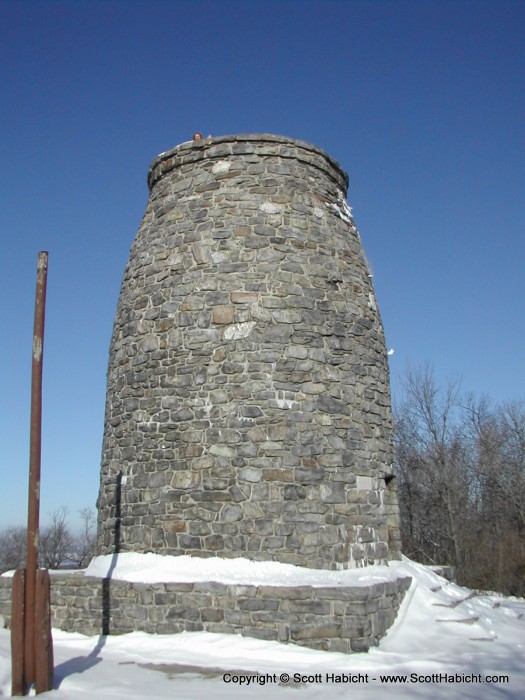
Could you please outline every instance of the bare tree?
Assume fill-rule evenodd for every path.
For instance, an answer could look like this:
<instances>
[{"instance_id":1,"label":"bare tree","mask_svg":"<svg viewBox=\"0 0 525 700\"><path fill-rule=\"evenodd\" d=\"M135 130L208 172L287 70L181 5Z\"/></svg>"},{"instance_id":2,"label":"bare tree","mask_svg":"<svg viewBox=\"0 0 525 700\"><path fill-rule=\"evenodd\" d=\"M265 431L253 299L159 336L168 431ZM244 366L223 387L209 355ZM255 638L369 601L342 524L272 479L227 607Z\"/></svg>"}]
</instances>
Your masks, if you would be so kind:
<instances>
[{"instance_id":1,"label":"bare tree","mask_svg":"<svg viewBox=\"0 0 525 700\"><path fill-rule=\"evenodd\" d=\"M525 402L521 401L506 402L501 408L499 414L499 421L502 439L502 460L507 468L507 488L515 521L520 535L525 536Z\"/></svg>"},{"instance_id":2,"label":"bare tree","mask_svg":"<svg viewBox=\"0 0 525 700\"><path fill-rule=\"evenodd\" d=\"M66 558L72 554L74 545L74 539L71 533L67 519L69 512L67 506L62 506L50 514L51 523L41 531L39 553L41 565L45 568L56 569Z\"/></svg>"},{"instance_id":3,"label":"bare tree","mask_svg":"<svg viewBox=\"0 0 525 700\"><path fill-rule=\"evenodd\" d=\"M89 508L84 508L79 511L82 524L81 532L76 539L75 546L75 557L78 562L79 568L85 568L95 554L96 538L96 516L93 510Z\"/></svg>"},{"instance_id":4,"label":"bare tree","mask_svg":"<svg viewBox=\"0 0 525 700\"><path fill-rule=\"evenodd\" d=\"M0 573L20 567L25 565L27 540L26 528L22 526L16 527L9 527L0 533Z\"/></svg>"},{"instance_id":5,"label":"bare tree","mask_svg":"<svg viewBox=\"0 0 525 700\"><path fill-rule=\"evenodd\" d=\"M81 530L77 536L73 536L68 520L69 511L66 506L62 506L50 514L50 524L40 529L39 546L39 565L45 568L55 569L60 567L66 559L70 559L81 567L85 567L94 555L96 542L96 516L90 508L84 508L79 511L81 522ZM24 526L18 527L9 527L0 533L0 573L25 565L27 541L27 531Z\"/></svg>"},{"instance_id":6,"label":"bare tree","mask_svg":"<svg viewBox=\"0 0 525 700\"><path fill-rule=\"evenodd\" d=\"M407 371L404 384L404 402L395 408L395 440L399 485L399 493L404 541L410 552L430 561L443 560L456 566L460 565L462 557L460 533L465 501L468 496L468 488L466 482L464 452L456 418L458 405L459 387L457 382L450 382L444 391L437 386L432 371L427 367Z\"/></svg>"},{"instance_id":7,"label":"bare tree","mask_svg":"<svg viewBox=\"0 0 525 700\"><path fill-rule=\"evenodd\" d=\"M421 561L456 565L460 582L473 587L498 590L520 596L525 592L525 406L523 402L512 402L493 408L487 397L461 396L457 382L450 383L443 389L438 386L431 371L426 367L419 370L409 370L405 378L403 400L395 406L395 445L401 520L402 547L406 554Z\"/></svg>"}]
</instances>

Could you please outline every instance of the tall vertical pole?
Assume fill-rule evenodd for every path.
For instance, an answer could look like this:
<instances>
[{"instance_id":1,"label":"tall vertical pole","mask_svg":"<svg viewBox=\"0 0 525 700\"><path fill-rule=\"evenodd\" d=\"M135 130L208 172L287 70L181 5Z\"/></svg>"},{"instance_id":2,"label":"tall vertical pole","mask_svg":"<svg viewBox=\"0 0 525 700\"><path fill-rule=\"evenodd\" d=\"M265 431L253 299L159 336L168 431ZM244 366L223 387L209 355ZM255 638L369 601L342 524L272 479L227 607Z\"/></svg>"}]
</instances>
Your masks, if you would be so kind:
<instances>
[{"instance_id":1,"label":"tall vertical pole","mask_svg":"<svg viewBox=\"0 0 525 700\"><path fill-rule=\"evenodd\" d=\"M45 304L47 280L48 252L39 252L38 259L32 359L31 408L30 437L30 463L28 505L27 551L25 592L24 679L27 684L35 682L35 606L36 574L38 563L39 520L40 500L41 444L42 386L43 347L44 339Z\"/></svg>"}]
</instances>

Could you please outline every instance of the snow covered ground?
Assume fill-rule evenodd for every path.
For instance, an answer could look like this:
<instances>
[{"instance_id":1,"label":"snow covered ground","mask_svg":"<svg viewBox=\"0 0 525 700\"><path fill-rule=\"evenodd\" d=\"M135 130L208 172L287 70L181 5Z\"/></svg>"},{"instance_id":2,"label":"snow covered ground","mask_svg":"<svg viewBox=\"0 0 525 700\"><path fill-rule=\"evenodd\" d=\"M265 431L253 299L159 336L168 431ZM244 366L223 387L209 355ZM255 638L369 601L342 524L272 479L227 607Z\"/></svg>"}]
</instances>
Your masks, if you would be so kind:
<instances>
[{"instance_id":1,"label":"snow covered ground","mask_svg":"<svg viewBox=\"0 0 525 700\"><path fill-rule=\"evenodd\" d=\"M163 636L140 633L104 638L54 631L55 669L55 690L40 696L66 700L89 698L104 700L122 698L155 700L169 698L189 700L211 697L221 700L252 698L274 699L350 698L354 700L424 698L455 700L464 699L521 699L525 693L525 600L501 597L496 594L479 594L446 581L423 566L405 560L387 567L372 567L356 572L325 572L329 576L346 584L361 585L371 580L384 580L393 574L406 574L413 577L413 582L394 625L378 647L365 654L345 655L229 635L190 633ZM180 580L181 568L165 557L161 566L149 555L133 556L117 561L100 557L88 571L94 574L111 569L114 577L138 580ZM228 576L239 576L239 565L220 564L220 560L200 560L194 565L186 561L183 570L202 568L201 575L210 577L206 567L214 567L213 580L228 580ZM10 666L9 631L0 630L0 694L10 695ZM248 562L242 575L252 583L274 567L255 566ZM326 581L316 583L317 572L305 575L307 585L326 585ZM297 571L290 570L290 585L297 585Z\"/></svg>"}]
</instances>

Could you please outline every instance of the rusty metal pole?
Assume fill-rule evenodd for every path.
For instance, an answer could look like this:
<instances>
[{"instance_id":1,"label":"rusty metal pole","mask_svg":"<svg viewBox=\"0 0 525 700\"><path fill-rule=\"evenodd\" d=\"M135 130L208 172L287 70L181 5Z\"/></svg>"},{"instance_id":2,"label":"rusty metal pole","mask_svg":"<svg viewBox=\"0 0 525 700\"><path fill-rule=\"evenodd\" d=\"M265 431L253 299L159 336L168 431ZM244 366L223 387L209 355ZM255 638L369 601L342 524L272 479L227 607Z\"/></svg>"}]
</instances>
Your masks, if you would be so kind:
<instances>
[{"instance_id":1,"label":"rusty metal pole","mask_svg":"<svg viewBox=\"0 0 525 700\"><path fill-rule=\"evenodd\" d=\"M12 669L12 696L20 696L25 694L26 686L24 679L24 606L25 584L25 570L19 567L14 574L12 585L12 604L11 627L11 647Z\"/></svg>"},{"instance_id":2,"label":"rusty metal pole","mask_svg":"<svg viewBox=\"0 0 525 700\"><path fill-rule=\"evenodd\" d=\"M36 577L35 610L35 691L39 694L53 689L54 672L53 645L51 630L50 587L50 575L48 569L38 569Z\"/></svg>"},{"instance_id":3,"label":"rusty metal pole","mask_svg":"<svg viewBox=\"0 0 525 700\"><path fill-rule=\"evenodd\" d=\"M41 440L42 392L42 380L45 304L47 282L48 252L39 252L38 257L37 277L32 354L31 413L30 432L30 462L28 505L27 551L25 592L24 675L25 684L30 685L35 681L35 608L36 574L38 563L39 520L40 500Z\"/></svg>"}]
</instances>

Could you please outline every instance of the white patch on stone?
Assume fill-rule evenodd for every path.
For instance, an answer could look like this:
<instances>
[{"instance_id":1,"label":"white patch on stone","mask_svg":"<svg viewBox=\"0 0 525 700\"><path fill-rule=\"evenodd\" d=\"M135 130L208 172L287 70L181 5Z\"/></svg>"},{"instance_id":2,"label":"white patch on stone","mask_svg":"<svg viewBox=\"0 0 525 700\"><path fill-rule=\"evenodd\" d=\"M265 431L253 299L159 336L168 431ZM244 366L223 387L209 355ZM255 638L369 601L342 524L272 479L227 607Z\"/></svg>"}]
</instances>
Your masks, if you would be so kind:
<instances>
[{"instance_id":1,"label":"white patch on stone","mask_svg":"<svg viewBox=\"0 0 525 700\"><path fill-rule=\"evenodd\" d=\"M238 323L227 326L224 331L224 338L227 340L235 340L245 338L250 335L253 330L257 324L255 321L249 321L251 322Z\"/></svg>"},{"instance_id":2,"label":"white patch on stone","mask_svg":"<svg viewBox=\"0 0 525 700\"><path fill-rule=\"evenodd\" d=\"M209 450L209 453L217 456L228 457L235 457L235 451L231 448L225 445L212 445Z\"/></svg>"},{"instance_id":3,"label":"white patch on stone","mask_svg":"<svg viewBox=\"0 0 525 700\"><path fill-rule=\"evenodd\" d=\"M320 488L320 496L322 501L326 500L325 499L331 495L332 491L332 489L327 486L323 484L322 484Z\"/></svg>"},{"instance_id":4,"label":"white patch on stone","mask_svg":"<svg viewBox=\"0 0 525 700\"><path fill-rule=\"evenodd\" d=\"M333 203L326 202L326 206L331 209L344 221L348 224L355 233L357 233L357 228L356 228L353 220L352 209L348 204L345 198L343 193L339 190L337 202Z\"/></svg>"},{"instance_id":5,"label":"white patch on stone","mask_svg":"<svg viewBox=\"0 0 525 700\"><path fill-rule=\"evenodd\" d=\"M352 219L348 216L347 212L343 209L341 201L336 203L327 203L327 206L335 212L340 218L351 226L352 226Z\"/></svg>"},{"instance_id":6,"label":"white patch on stone","mask_svg":"<svg viewBox=\"0 0 525 700\"><path fill-rule=\"evenodd\" d=\"M282 391L276 392L275 393L275 402L278 408L290 409L295 407L295 402L291 399L287 399Z\"/></svg>"},{"instance_id":7,"label":"white patch on stone","mask_svg":"<svg viewBox=\"0 0 525 700\"><path fill-rule=\"evenodd\" d=\"M209 398L210 397L206 397L203 407L203 412L206 418L210 419L211 411L213 407L213 406Z\"/></svg>"},{"instance_id":8,"label":"white patch on stone","mask_svg":"<svg viewBox=\"0 0 525 700\"><path fill-rule=\"evenodd\" d=\"M313 211L314 216L315 216L320 219L324 218L324 212L321 208L317 207L315 207Z\"/></svg>"},{"instance_id":9,"label":"white patch on stone","mask_svg":"<svg viewBox=\"0 0 525 700\"><path fill-rule=\"evenodd\" d=\"M369 295L368 307L374 311L378 310L377 309L376 301L372 292L370 292Z\"/></svg>"},{"instance_id":10,"label":"white patch on stone","mask_svg":"<svg viewBox=\"0 0 525 700\"><path fill-rule=\"evenodd\" d=\"M260 204L259 209L263 212L269 214L278 214L282 212L282 207L279 205L268 201Z\"/></svg>"},{"instance_id":11,"label":"white patch on stone","mask_svg":"<svg viewBox=\"0 0 525 700\"><path fill-rule=\"evenodd\" d=\"M344 197L341 200L341 206L346 215L349 219L353 219L352 210L352 209L348 204Z\"/></svg>"},{"instance_id":12,"label":"white patch on stone","mask_svg":"<svg viewBox=\"0 0 525 700\"><path fill-rule=\"evenodd\" d=\"M211 255L213 263L219 264L220 263L227 261L229 258L228 254L223 252L216 252Z\"/></svg>"},{"instance_id":13,"label":"white patch on stone","mask_svg":"<svg viewBox=\"0 0 525 700\"><path fill-rule=\"evenodd\" d=\"M212 173L216 175L226 173L230 170L231 166L231 161L219 160L212 168Z\"/></svg>"},{"instance_id":14,"label":"white patch on stone","mask_svg":"<svg viewBox=\"0 0 525 700\"><path fill-rule=\"evenodd\" d=\"M360 475L356 475L356 489L359 491L369 491L373 490L373 481L372 477L368 476Z\"/></svg>"},{"instance_id":15,"label":"white patch on stone","mask_svg":"<svg viewBox=\"0 0 525 700\"><path fill-rule=\"evenodd\" d=\"M384 493L384 489L379 489L378 491L380 503L379 508L379 512L384 514L385 510Z\"/></svg>"}]
</instances>

